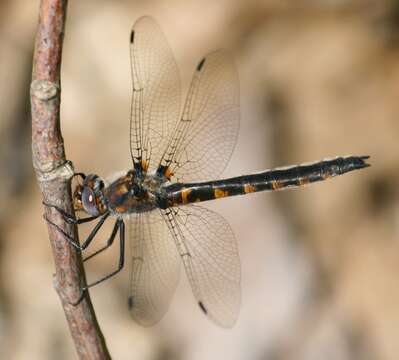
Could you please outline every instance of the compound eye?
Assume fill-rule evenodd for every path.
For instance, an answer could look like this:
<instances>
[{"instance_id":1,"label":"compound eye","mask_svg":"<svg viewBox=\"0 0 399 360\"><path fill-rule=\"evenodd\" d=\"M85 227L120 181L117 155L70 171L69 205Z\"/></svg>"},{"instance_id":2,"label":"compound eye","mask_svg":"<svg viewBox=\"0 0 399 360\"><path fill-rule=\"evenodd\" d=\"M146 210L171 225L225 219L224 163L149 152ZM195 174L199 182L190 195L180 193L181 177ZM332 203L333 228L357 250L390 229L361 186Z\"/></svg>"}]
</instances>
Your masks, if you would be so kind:
<instances>
[{"instance_id":1,"label":"compound eye","mask_svg":"<svg viewBox=\"0 0 399 360\"><path fill-rule=\"evenodd\" d=\"M99 215L99 211L97 207L96 198L93 190L89 187L85 186L82 192L82 200L83 206L86 212L93 216L95 216Z\"/></svg>"}]
</instances>

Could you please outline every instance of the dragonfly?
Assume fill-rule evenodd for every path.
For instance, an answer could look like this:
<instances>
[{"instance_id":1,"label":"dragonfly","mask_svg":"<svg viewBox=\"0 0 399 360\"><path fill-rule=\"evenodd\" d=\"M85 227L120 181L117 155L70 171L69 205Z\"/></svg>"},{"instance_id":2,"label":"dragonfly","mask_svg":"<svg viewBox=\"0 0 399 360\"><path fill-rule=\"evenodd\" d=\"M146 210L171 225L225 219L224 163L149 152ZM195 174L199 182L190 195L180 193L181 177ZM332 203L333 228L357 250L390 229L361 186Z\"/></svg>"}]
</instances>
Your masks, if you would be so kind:
<instances>
[{"instance_id":1,"label":"dragonfly","mask_svg":"<svg viewBox=\"0 0 399 360\"><path fill-rule=\"evenodd\" d=\"M262 191L271 191L297 187L327 179L369 166L366 161L370 156L345 156L224 179L219 178L230 159L237 140L240 116L239 103L239 81L236 68L229 53L223 50L212 52L201 59L195 69L185 102L181 110L179 72L171 49L157 22L150 17L142 17L134 24L130 36L132 91L130 128L130 151L133 167L113 181L108 183L98 175L78 173L74 175L80 179L73 192L74 210L86 212L86 217L76 218L55 205L47 205L57 210L68 223L79 224L98 221L82 244L77 244L64 232L65 237L80 251L87 249L107 219L114 218L114 226L106 244L83 260L90 259L112 246L119 232L119 262L116 269L94 282L83 287L82 292L112 277L123 269L126 257L130 259L130 272L128 305L132 318L141 325L149 326L158 322L167 311L179 280L182 262L199 309L212 321L222 327L232 327L237 320L241 301L241 268L235 236L228 222L221 215L197 204L201 202ZM130 253L125 257L125 240L127 236L130 244ZM128 223L128 236L125 229ZM50 223L62 231L56 224Z\"/></svg>"}]
</instances>

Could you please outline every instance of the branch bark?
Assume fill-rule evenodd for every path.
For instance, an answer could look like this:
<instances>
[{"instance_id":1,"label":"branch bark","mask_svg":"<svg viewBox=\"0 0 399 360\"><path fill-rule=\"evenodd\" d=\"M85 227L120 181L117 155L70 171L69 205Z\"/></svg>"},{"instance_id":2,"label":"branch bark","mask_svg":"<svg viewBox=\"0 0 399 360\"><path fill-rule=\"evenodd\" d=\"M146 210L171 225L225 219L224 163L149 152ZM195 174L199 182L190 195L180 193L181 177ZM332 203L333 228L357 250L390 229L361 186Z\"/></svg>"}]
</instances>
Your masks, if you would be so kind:
<instances>
[{"instance_id":1,"label":"branch bark","mask_svg":"<svg viewBox=\"0 0 399 360\"><path fill-rule=\"evenodd\" d=\"M40 4L39 23L36 37L31 88L32 142L32 150L33 164L41 191L45 202L59 206L69 213L73 213L70 185L70 181L73 174L72 164L66 160L62 135L60 129L60 74L64 29L66 18L67 0L42 0ZM110 359L106 344L98 324L90 298L87 291L81 302L77 305L72 305L79 297L81 293L81 284L85 284L85 279L81 256L59 231L52 226L48 225L49 236L54 258L56 272L54 278L54 285L59 295L76 349L80 359ZM70 235L78 242L76 227L66 224L58 212L45 208L46 216Z\"/></svg>"}]
</instances>

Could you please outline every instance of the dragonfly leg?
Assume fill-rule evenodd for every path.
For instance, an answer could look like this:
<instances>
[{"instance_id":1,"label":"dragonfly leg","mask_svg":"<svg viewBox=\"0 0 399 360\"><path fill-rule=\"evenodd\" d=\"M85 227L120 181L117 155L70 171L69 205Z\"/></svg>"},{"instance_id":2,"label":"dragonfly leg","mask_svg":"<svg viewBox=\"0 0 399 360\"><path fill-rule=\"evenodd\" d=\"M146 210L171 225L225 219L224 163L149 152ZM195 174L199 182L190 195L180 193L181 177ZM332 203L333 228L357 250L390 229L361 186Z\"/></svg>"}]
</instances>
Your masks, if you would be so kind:
<instances>
[{"instance_id":1,"label":"dragonfly leg","mask_svg":"<svg viewBox=\"0 0 399 360\"><path fill-rule=\"evenodd\" d=\"M112 277L118 273L122 270L124 266L125 252L125 225L123 220L122 219L118 219L116 223L116 228L119 229L120 241L120 252L119 261L117 269L97 280L90 284L89 284L82 288L83 292L88 290L88 289L101 283ZM114 234L114 230L111 235L112 237ZM116 230L115 233L116 235Z\"/></svg>"},{"instance_id":2,"label":"dragonfly leg","mask_svg":"<svg viewBox=\"0 0 399 360\"><path fill-rule=\"evenodd\" d=\"M64 210L58 206L42 202L44 206L55 209L63 218L65 222L69 224L73 224L77 225L88 222L94 220L100 216L98 215L85 218L78 219L74 216L70 214L69 214Z\"/></svg>"},{"instance_id":3,"label":"dragonfly leg","mask_svg":"<svg viewBox=\"0 0 399 360\"><path fill-rule=\"evenodd\" d=\"M50 220L48 219L46 215L44 215L44 219L51 225L55 227L59 232L63 234L66 240L73 246L77 249L81 251L85 250L90 244L101 227L110 214L111 213L105 213L102 217L82 244L82 245L77 244L74 239L73 237L72 237L68 234L59 226ZM84 220L89 219L87 218L85 219L77 219L80 220ZM84 222L79 222L81 223L77 223L75 224L80 224ZM91 219L90 221L91 221L95 219ZM86 222L88 221L83 221Z\"/></svg>"},{"instance_id":4,"label":"dragonfly leg","mask_svg":"<svg viewBox=\"0 0 399 360\"><path fill-rule=\"evenodd\" d=\"M78 172L80 173L74 173L73 177L72 178L79 176L81 177L83 181L85 180L86 176L84 173Z\"/></svg>"},{"instance_id":5,"label":"dragonfly leg","mask_svg":"<svg viewBox=\"0 0 399 360\"><path fill-rule=\"evenodd\" d=\"M74 238L72 237L67 233L59 226L47 218L46 214L44 214L43 217L47 223L56 228L72 246L79 250L81 250L80 247L80 245L76 243Z\"/></svg>"},{"instance_id":6,"label":"dragonfly leg","mask_svg":"<svg viewBox=\"0 0 399 360\"><path fill-rule=\"evenodd\" d=\"M111 235L107 241L106 245L105 245L96 251L85 258L83 259L83 263L84 262L94 257L110 247L113 243L116 236L117 232L119 228L119 224L118 221L116 221L112 232Z\"/></svg>"},{"instance_id":7,"label":"dragonfly leg","mask_svg":"<svg viewBox=\"0 0 399 360\"><path fill-rule=\"evenodd\" d=\"M108 274L96 281L81 288L81 294L76 302L69 302L71 305L76 306L82 301L85 295L89 288L93 287L103 282L112 277L118 273L123 269L125 256L125 225L122 219L118 219L115 223L114 228L108 241L106 246L88 257L84 260L86 260L90 258L109 247L113 242L118 230L120 235L120 256L118 265L117 269Z\"/></svg>"}]
</instances>

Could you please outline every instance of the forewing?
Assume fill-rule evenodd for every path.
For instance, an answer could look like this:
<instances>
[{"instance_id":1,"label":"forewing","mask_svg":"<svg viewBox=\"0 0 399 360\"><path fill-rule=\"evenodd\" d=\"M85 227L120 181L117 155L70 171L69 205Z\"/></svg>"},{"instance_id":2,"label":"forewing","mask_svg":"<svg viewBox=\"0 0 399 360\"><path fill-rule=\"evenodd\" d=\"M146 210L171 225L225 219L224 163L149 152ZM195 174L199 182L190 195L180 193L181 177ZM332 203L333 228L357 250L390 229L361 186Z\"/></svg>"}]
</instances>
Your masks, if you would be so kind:
<instances>
[{"instance_id":1,"label":"forewing","mask_svg":"<svg viewBox=\"0 0 399 360\"><path fill-rule=\"evenodd\" d=\"M166 147L171 134L179 117L180 107L180 82L178 70L173 54L164 35L155 20L149 17L141 17L134 25L131 33L130 50L132 79L133 87L131 109L130 142L131 154L135 167L145 171L158 166L162 154Z\"/></svg>"},{"instance_id":2,"label":"forewing","mask_svg":"<svg viewBox=\"0 0 399 360\"><path fill-rule=\"evenodd\" d=\"M173 208L162 211L163 215L173 236L179 253L181 257L194 295L200 308L212 321L223 327L232 327L238 316L241 298L240 279L240 260L234 234L225 219L218 214L207 209L196 205L189 205L177 209Z\"/></svg>"},{"instance_id":3,"label":"forewing","mask_svg":"<svg viewBox=\"0 0 399 360\"><path fill-rule=\"evenodd\" d=\"M230 159L236 142L239 126L239 82L237 72L230 55L224 51L218 51L208 55L200 61L193 76L192 81L181 118L175 130L160 164L160 169L165 173L172 173L176 181L197 181L213 179L221 174Z\"/></svg>"},{"instance_id":4,"label":"forewing","mask_svg":"<svg viewBox=\"0 0 399 360\"><path fill-rule=\"evenodd\" d=\"M166 312L179 280L180 268L180 261L179 256L170 233L159 211L156 210L151 212L132 215L129 222L130 228L131 256L132 263L131 267L130 290L128 302L131 315L139 324L146 326L152 325L160 320Z\"/></svg>"}]
</instances>

